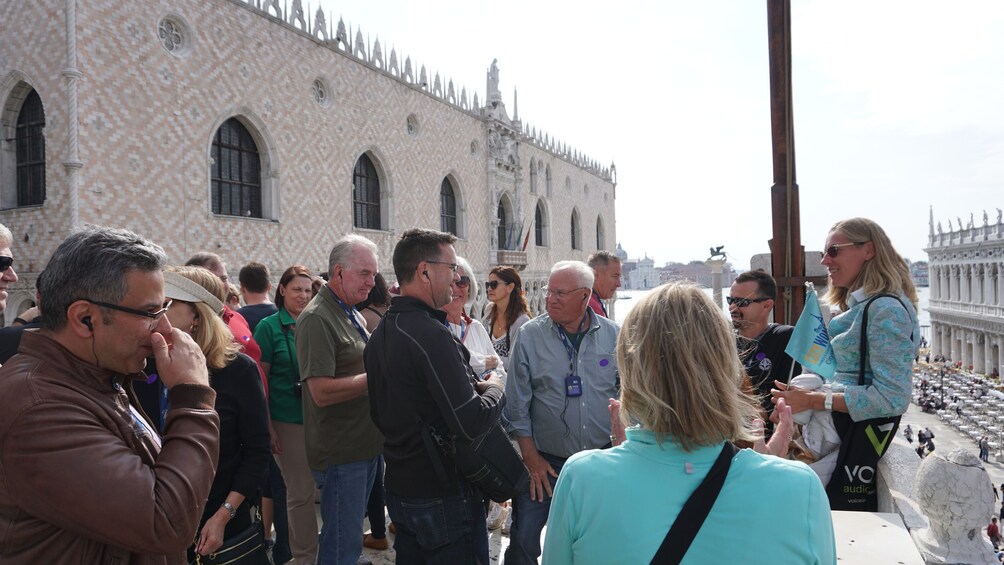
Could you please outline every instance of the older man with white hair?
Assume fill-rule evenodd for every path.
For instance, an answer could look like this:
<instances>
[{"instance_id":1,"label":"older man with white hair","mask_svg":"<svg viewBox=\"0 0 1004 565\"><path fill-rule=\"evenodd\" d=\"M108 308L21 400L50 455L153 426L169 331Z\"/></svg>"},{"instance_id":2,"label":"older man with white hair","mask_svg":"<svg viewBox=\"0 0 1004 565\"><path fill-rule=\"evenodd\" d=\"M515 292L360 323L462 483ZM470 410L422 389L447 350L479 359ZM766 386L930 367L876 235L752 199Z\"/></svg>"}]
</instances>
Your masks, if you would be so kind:
<instances>
[{"instance_id":1,"label":"older man with white hair","mask_svg":"<svg viewBox=\"0 0 1004 565\"><path fill-rule=\"evenodd\" d=\"M510 431L514 433L531 476L530 490L516 498L510 545L505 554L506 565L536 563L541 552L540 535L548 517L553 487L566 459L579 451L609 447L611 432L608 399L617 397L619 386L615 348L619 327L607 318L597 315L588 308L594 281L593 269L579 261L560 261L552 267L545 294L547 312L520 327L508 368L509 374L505 390L508 401L504 412L510 422Z\"/></svg>"}]
</instances>

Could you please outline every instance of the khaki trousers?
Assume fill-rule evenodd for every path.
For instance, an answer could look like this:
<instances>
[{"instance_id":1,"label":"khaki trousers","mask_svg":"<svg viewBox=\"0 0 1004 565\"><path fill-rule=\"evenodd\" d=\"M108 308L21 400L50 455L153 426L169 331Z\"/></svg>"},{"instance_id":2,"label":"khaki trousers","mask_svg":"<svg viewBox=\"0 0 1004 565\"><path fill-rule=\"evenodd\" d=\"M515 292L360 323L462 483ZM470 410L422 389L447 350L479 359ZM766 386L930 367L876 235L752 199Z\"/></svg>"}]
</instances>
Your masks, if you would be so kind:
<instances>
[{"instance_id":1,"label":"khaki trousers","mask_svg":"<svg viewBox=\"0 0 1004 565\"><path fill-rule=\"evenodd\" d=\"M318 546L318 527L314 499L316 486L307 461L304 428L303 424L295 424L273 421L272 423L280 442L282 453L275 456L284 478L287 491L287 510L289 529L289 539L291 552L297 565L311 564L315 562Z\"/></svg>"}]
</instances>

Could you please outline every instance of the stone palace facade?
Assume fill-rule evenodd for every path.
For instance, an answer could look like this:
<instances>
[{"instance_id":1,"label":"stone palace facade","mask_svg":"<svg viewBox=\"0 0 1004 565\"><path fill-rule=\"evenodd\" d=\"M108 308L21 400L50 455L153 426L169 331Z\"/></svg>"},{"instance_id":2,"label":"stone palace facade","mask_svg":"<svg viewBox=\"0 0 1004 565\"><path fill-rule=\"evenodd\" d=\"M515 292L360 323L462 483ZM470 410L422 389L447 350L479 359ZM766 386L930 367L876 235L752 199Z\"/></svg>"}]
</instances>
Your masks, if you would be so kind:
<instances>
[{"instance_id":1,"label":"stone palace facade","mask_svg":"<svg viewBox=\"0 0 1004 565\"><path fill-rule=\"evenodd\" d=\"M161 243L175 263L202 249L222 254L232 272L251 259L266 263L276 276L294 262L322 272L332 243L345 232L361 233L379 245L383 273L393 276L389 257L400 233L414 227L444 229L458 235L457 253L468 258L482 278L493 264L513 264L522 267L534 313L543 310L542 287L551 264L562 259L585 259L592 251L614 248L616 171L519 120L515 99L511 118L502 99L496 62L487 70L485 98L382 45L320 11L306 15L299 0L86 0L36 0L0 4L0 221L12 230L20 280L8 302L8 320L31 303L35 278L58 243L75 228L88 223L126 227Z\"/></svg>"},{"instance_id":2,"label":"stone palace facade","mask_svg":"<svg viewBox=\"0 0 1004 565\"><path fill-rule=\"evenodd\" d=\"M974 221L972 214L966 225L959 217L954 227L949 219L947 232L939 222L935 225L932 210L930 222L928 248L929 266L930 302L932 356L944 355L978 373L986 374L1003 369L1001 354L1004 343L1004 223L1001 210L997 209L995 221L984 212L981 224Z\"/></svg>"}]
</instances>

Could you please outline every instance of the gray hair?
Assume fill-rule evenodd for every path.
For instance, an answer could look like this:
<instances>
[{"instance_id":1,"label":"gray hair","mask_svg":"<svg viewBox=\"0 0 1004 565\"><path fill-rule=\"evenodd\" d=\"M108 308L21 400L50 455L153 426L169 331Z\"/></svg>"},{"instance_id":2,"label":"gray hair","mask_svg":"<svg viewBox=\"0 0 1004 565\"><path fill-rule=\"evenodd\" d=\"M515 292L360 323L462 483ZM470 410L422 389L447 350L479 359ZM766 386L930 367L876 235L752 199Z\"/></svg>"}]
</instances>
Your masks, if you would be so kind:
<instances>
[{"instance_id":1,"label":"gray hair","mask_svg":"<svg viewBox=\"0 0 1004 565\"><path fill-rule=\"evenodd\" d=\"M468 288L468 299L465 305L469 305L473 303L479 291L479 287L472 268L468 261L464 257L457 256L456 261L462 276L467 276L470 280L470 284Z\"/></svg>"},{"instance_id":2,"label":"gray hair","mask_svg":"<svg viewBox=\"0 0 1004 565\"><path fill-rule=\"evenodd\" d=\"M601 251L591 254L587 260L588 266L594 269L608 266L611 262L619 264L621 263L621 259L616 255L608 251Z\"/></svg>"},{"instance_id":3,"label":"gray hair","mask_svg":"<svg viewBox=\"0 0 1004 565\"><path fill-rule=\"evenodd\" d=\"M4 225L0 223L0 245L4 245L9 247L13 241L13 235L10 229Z\"/></svg>"},{"instance_id":4,"label":"gray hair","mask_svg":"<svg viewBox=\"0 0 1004 565\"><path fill-rule=\"evenodd\" d=\"M344 267L349 266L349 261L352 254L357 248L362 248L372 252L374 256L378 256L378 248L372 241L362 236L355 234L347 234L338 240L333 246L329 256L328 269L329 277L335 266L340 264Z\"/></svg>"},{"instance_id":5,"label":"gray hair","mask_svg":"<svg viewBox=\"0 0 1004 565\"><path fill-rule=\"evenodd\" d=\"M42 323L43 327L50 330L59 330L67 324L67 311L71 304L79 300L92 300L111 303L119 303L129 291L125 276L131 271L149 272L162 271L167 262L167 256L161 247L128 230L88 225L67 237L55 251L39 278L37 285L40 296L39 308L45 312ZM112 315L112 311L107 309L102 311L108 317Z\"/></svg>"},{"instance_id":6,"label":"gray hair","mask_svg":"<svg viewBox=\"0 0 1004 565\"><path fill-rule=\"evenodd\" d=\"M555 263L550 272L551 275L560 272L568 271L574 274L577 285L582 288L587 288L591 289L595 280L595 275L592 269L585 262L567 260Z\"/></svg>"}]
</instances>

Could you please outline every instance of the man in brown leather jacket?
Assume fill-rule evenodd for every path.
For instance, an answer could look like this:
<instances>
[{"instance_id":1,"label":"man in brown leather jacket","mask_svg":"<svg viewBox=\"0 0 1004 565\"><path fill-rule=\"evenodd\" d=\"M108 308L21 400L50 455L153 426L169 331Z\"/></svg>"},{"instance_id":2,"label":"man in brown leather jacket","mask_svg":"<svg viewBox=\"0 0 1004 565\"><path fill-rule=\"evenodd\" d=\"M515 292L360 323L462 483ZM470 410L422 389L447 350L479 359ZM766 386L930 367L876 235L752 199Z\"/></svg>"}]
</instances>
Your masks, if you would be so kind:
<instances>
[{"instance_id":1,"label":"man in brown leather jacket","mask_svg":"<svg viewBox=\"0 0 1004 565\"><path fill-rule=\"evenodd\" d=\"M125 230L90 227L69 236L56 250L38 283L44 317L42 328L25 332L18 354L0 369L0 562L7 564L148 564L184 564L186 547L192 543L215 472L218 455L219 420L214 408L215 394L209 386L205 359L193 339L167 322L162 270L167 258L160 247ZM160 377L168 389L169 406L163 436L153 427L135 402L130 381L143 376L146 357L155 356Z\"/></svg>"}]
</instances>

